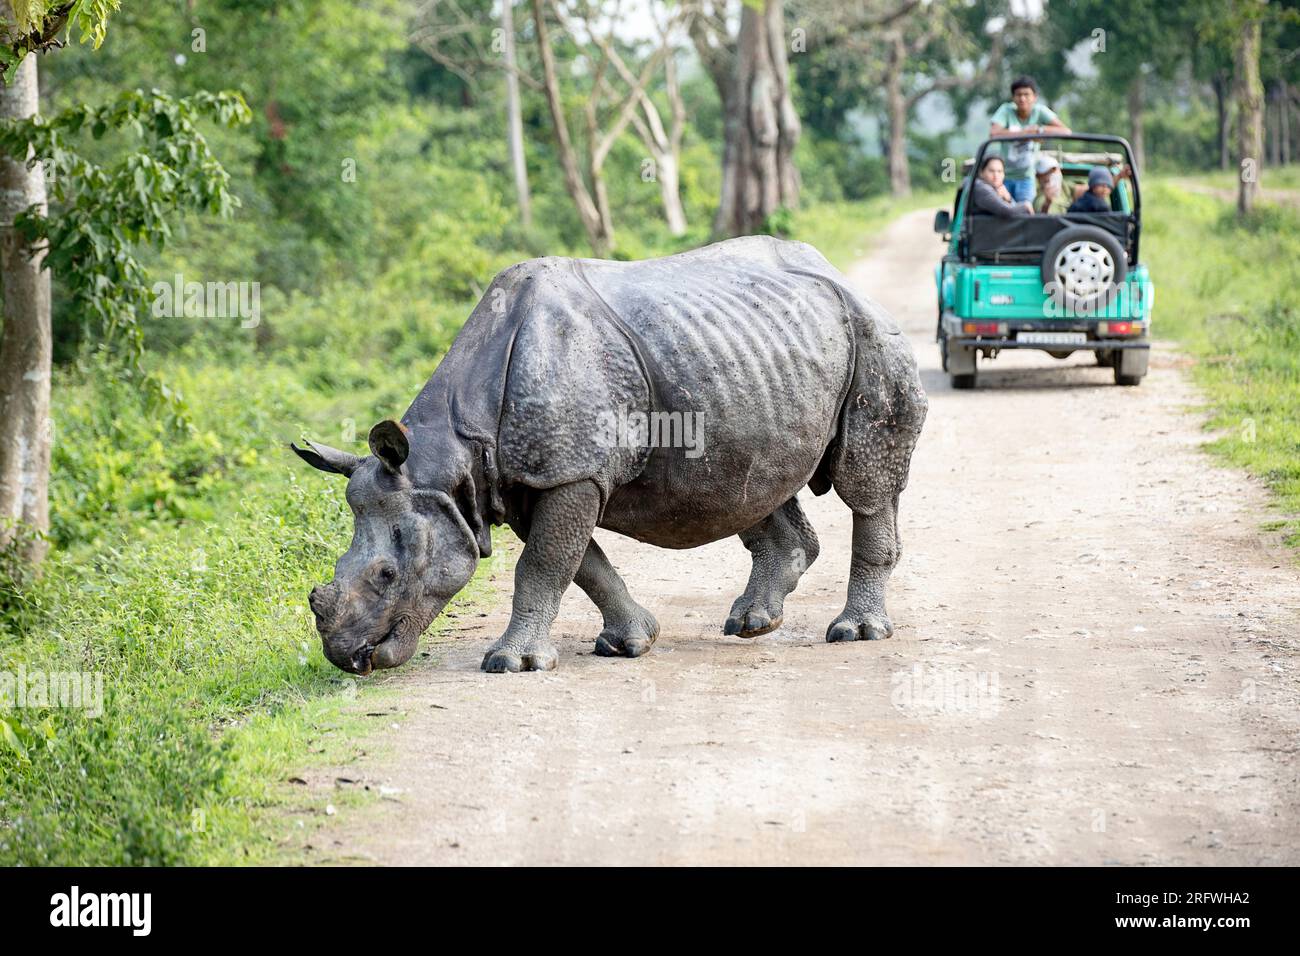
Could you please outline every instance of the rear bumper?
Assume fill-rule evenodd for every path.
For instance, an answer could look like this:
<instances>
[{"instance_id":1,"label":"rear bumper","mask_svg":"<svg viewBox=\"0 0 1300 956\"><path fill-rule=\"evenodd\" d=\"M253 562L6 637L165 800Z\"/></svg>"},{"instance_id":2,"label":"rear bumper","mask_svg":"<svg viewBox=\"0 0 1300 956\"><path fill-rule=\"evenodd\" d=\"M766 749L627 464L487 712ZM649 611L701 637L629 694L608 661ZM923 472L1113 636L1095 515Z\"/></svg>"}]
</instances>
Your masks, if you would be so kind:
<instances>
[{"instance_id":1,"label":"rear bumper","mask_svg":"<svg viewBox=\"0 0 1300 956\"><path fill-rule=\"evenodd\" d=\"M975 320L958 316L951 311L944 311L940 321L940 334L947 338L949 346L993 351L1005 349L1027 349L1051 352L1068 352L1078 350L1149 350L1151 346L1149 321L1103 318L1049 319L1006 319L982 318ZM1016 335L1022 332L1045 333L1081 333L1087 337L1084 342L1023 342ZM1108 326L1116 321L1141 327L1123 335L1113 334ZM997 329L985 329L983 333L965 330L963 325L973 322L988 325L996 324Z\"/></svg>"},{"instance_id":2,"label":"rear bumper","mask_svg":"<svg viewBox=\"0 0 1300 956\"><path fill-rule=\"evenodd\" d=\"M955 335L949 337L950 344L964 347L984 349L1030 349L1053 352L1057 351L1129 349L1150 349L1151 345L1148 339L1127 338L1123 339L1091 338L1084 342L1054 344L1032 343L1021 342L1013 339L989 337Z\"/></svg>"}]
</instances>

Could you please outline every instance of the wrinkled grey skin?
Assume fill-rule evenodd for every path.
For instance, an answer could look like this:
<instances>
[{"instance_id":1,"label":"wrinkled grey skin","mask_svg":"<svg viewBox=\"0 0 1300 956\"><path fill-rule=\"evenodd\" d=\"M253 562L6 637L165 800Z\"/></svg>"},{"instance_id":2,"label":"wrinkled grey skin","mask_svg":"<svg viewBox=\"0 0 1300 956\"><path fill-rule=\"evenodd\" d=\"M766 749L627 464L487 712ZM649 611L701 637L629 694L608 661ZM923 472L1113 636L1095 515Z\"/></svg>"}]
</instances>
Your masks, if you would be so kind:
<instances>
[{"instance_id":1,"label":"wrinkled grey skin","mask_svg":"<svg viewBox=\"0 0 1300 956\"><path fill-rule=\"evenodd\" d=\"M296 453L321 470L349 475L347 498L355 516L355 535L330 584L313 590L310 601L329 661L358 675L409 660L421 634L491 550L490 526L507 522L526 544L518 562L511 623L484 656L483 669L494 672L551 669L558 659L548 634L566 587L577 582L603 613L596 653L634 657L647 652L660 632L654 617L633 600L591 534L600 526L661 547L688 548L737 534L753 556L752 575L724 625L725 633L752 637L781 625L783 601L818 554L817 538L795 497L806 484L817 495L834 489L855 515L846 607L827 630L827 641L885 639L894 629L883 604L887 580L898 559L897 507L927 407L910 346L881 307L850 292L840 274L810 245L750 236L675 256L632 263L550 257L524 262L500 273L401 422L382 422L370 432L370 455L362 458L310 442ZM638 413L694 414L696 445L667 447L610 431L610 421Z\"/></svg>"}]
</instances>

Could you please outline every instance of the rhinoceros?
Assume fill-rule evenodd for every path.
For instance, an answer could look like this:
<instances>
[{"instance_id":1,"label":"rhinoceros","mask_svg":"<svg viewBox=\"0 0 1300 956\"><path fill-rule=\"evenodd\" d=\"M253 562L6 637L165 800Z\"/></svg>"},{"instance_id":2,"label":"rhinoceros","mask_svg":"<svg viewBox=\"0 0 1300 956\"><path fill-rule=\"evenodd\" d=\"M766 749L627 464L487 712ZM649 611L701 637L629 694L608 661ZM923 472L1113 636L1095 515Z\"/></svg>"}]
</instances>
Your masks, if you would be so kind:
<instances>
[{"instance_id":1,"label":"rhinoceros","mask_svg":"<svg viewBox=\"0 0 1300 956\"><path fill-rule=\"evenodd\" d=\"M598 526L662 548L686 549L737 534L752 556L752 573L724 623L724 633L746 637L767 633L782 624L783 602L818 555L818 540L795 495L806 486L818 496L833 488L854 514L847 603L825 633L827 641L876 640L894 633L884 602L887 581L899 557L898 504L927 408L912 349L883 308L851 291L842 275L811 245L763 236L734 239L664 258L629 262L543 256L499 273L400 422L382 421L368 433L369 455L362 457L310 441L292 450L317 469L347 476L346 500L355 516L354 536L330 583L313 589L309 599L327 659L343 670L362 675L408 661L424 631L492 551L491 527L507 523L524 543L516 568L511 621L487 651L481 668L493 673L552 669L558 661L549 633L565 590L576 581L603 614L596 654L635 657L648 652L660 632L654 615L634 600L592 534Z\"/></svg>"}]
</instances>

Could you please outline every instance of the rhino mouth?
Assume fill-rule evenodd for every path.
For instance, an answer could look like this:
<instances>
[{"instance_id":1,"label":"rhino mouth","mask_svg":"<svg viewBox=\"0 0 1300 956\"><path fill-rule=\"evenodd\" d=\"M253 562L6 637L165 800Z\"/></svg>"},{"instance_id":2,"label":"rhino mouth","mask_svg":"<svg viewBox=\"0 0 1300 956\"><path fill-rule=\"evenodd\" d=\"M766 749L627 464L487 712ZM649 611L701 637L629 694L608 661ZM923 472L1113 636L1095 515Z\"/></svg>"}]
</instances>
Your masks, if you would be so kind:
<instances>
[{"instance_id":1,"label":"rhino mouth","mask_svg":"<svg viewBox=\"0 0 1300 956\"><path fill-rule=\"evenodd\" d=\"M366 644L353 654L350 660L351 669L356 674L363 677L368 676L374 669L373 655L378 646L388 639L387 635L376 644Z\"/></svg>"},{"instance_id":2,"label":"rhino mouth","mask_svg":"<svg viewBox=\"0 0 1300 956\"><path fill-rule=\"evenodd\" d=\"M436 616L445 602L439 602L438 606L419 616L402 616L377 640L365 642L339 664L340 668L361 677L369 676L374 670L393 668L406 663L414 654L418 646L420 636Z\"/></svg>"},{"instance_id":3,"label":"rhino mouth","mask_svg":"<svg viewBox=\"0 0 1300 956\"><path fill-rule=\"evenodd\" d=\"M352 654L348 662L350 670L358 676L369 676L376 667L382 668L392 666L390 652L395 646L394 640L397 630L396 626L375 642L366 642Z\"/></svg>"}]
</instances>

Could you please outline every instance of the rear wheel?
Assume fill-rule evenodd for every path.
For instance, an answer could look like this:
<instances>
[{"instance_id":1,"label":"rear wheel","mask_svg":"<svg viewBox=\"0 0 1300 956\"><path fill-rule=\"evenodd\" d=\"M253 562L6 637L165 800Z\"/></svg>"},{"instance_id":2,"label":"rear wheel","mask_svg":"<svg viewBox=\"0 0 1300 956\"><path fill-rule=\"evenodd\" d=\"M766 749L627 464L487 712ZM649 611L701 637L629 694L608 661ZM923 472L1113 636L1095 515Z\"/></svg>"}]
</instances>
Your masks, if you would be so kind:
<instances>
[{"instance_id":1,"label":"rear wheel","mask_svg":"<svg viewBox=\"0 0 1300 956\"><path fill-rule=\"evenodd\" d=\"M1122 386L1138 386L1148 369L1149 350L1145 349L1112 350L1112 362L1115 384Z\"/></svg>"},{"instance_id":2,"label":"rear wheel","mask_svg":"<svg viewBox=\"0 0 1300 956\"><path fill-rule=\"evenodd\" d=\"M1041 263L1041 277L1053 300L1070 315L1091 314L1111 300L1115 290L1126 279L1128 263L1123 246L1115 236L1098 227L1080 225L1068 227L1057 233L1046 246Z\"/></svg>"},{"instance_id":3,"label":"rear wheel","mask_svg":"<svg viewBox=\"0 0 1300 956\"><path fill-rule=\"evenodd\" d=\"M975 349L951 344L945 334L940 339L940 346L943 370L949 372L953 389L971 389L975 387L977 370Z\"/></svg>"}]
</instances>

